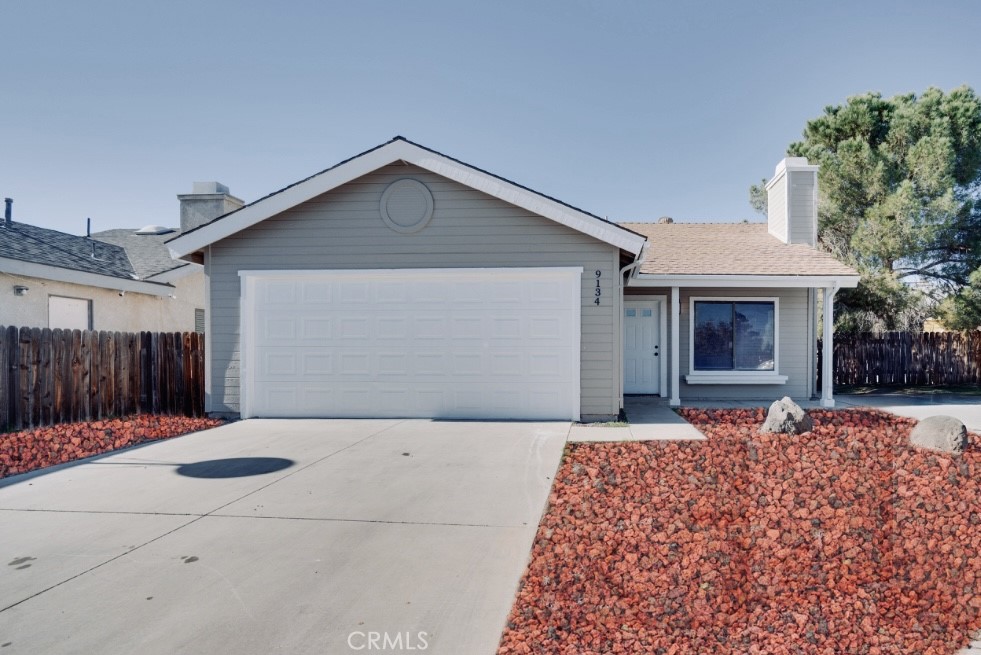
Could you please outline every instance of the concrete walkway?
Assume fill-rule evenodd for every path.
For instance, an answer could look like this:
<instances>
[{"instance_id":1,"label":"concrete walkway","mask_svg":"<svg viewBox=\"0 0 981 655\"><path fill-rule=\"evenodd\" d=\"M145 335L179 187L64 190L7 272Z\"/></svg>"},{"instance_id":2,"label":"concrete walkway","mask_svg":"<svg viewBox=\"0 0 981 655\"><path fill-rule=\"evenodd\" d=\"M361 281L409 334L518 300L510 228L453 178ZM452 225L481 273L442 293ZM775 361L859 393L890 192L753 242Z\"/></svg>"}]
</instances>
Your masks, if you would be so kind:
<instances>
[{"instance_id":1,"label":"concrete walkway","mask_svg":"<svg viewBox=\"0 0 981 655\"><path fill-rule=\"evenodd\" d=\"M399 652L494 654L565 445L569 423L507 423L376 420L250 420L45 472L0 481L0 651L5 655L28 653L170 654L175 653L351 653L367 651L375 632L375 652L399 639Z\"/></svg>"},{"instance_id":2,"label":"concrete walkway","mask_svg":"<svg viewBox=\"0 0 981 655\"><path fill-rule=\"evenodd\" d=\"M625 408L628 424L623 427L610 427L573 424L568 441L575 442L645 441L650 440L705 440L705 436L668 406L666 399L646 396L629 396L624 399Z\"/></svg>"},{"instance_id":3,"label":"concrete walkway","mask_svg":"<svg viewBox=\"0 0 981 655\"><path fill-rule=\"evenodd\" d=\"M958 651L957 655L981 655L981 630L972 635L970 644L966 647Z\"/></svg>"},{"instance_id":4,"label":"concrete walkway","mask_svg":"<svg viewBox=\"0 0 981 655\"><path fill-rule=\"evenodd\" d=\"M596 442L662 440L690 440L705 439L704 435L667 406L667 399L645 396L627 396L624 401L628 424L616 427L597 425L574 424L570 430L569 442ZM981 396L950 394L909 395L897 394L839 394L835 396L837 409L870 407L921 420L931 415L944 414L959 418L972 432L981 432ZM767 407L771 401L761 400L719 400L715 401L685 401L683 406L710 408L746 408ZM797 401L804 409L820 409L820 401Z\"/></svg>"}]
</instances>

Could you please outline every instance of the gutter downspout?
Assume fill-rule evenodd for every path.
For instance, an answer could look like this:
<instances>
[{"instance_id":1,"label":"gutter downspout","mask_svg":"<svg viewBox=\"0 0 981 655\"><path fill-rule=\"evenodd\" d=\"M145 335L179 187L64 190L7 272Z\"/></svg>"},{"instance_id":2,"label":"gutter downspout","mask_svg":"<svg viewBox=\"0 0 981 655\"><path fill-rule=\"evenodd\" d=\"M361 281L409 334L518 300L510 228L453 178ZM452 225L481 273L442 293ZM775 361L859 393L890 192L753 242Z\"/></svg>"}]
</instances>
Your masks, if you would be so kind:
<instances>
[{"instance_id":1,"label":"gutter downspout","mask_svg":"<svg viewBox=\"0 0 981 655\"><path fill-rule=\"evenodd\" d=\"M620 409L623 408L624 386L623 363L624 350L622 326L623 320L624 288L624 275L628 273L630 278L634 277L638 268L643 262L648 249L649 241L645 240L644 244L633 262L621 268L618 275L620 307L618 309L617 325L619 346L618 361L616 368L618 372L618 380L617 385Z\"/></svg>"}]
</instances>

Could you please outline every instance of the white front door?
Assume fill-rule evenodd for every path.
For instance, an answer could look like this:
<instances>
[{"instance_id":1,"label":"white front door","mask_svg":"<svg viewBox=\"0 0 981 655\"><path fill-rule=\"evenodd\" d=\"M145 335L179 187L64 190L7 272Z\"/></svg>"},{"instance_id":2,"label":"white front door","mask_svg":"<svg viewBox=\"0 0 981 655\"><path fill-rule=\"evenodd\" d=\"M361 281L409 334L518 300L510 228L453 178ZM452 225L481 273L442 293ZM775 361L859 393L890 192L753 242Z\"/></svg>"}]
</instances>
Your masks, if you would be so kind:
<instances>
[{"instance_id":1,"label":"white front door","mask_svg":"<svg viewBox=\"0 0 981 655\"><path fill-rule=\"evenodd\" d=\"M660 394L660 368L663 357L660 351L660 301L624 301L624 394Z\"/></svg>"}]
</instances>

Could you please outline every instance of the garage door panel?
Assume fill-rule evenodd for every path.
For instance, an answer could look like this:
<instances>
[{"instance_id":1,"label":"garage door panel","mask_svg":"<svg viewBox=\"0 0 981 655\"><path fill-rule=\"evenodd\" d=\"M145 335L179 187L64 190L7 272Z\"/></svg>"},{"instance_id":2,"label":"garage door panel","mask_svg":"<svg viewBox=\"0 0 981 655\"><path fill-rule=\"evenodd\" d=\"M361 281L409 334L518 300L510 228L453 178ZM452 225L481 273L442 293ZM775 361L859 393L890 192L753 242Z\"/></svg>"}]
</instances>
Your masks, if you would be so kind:
<instances>
[{"instance_id":1,"label":"garage door panel","mask_svg":"<svg viewBox=\"0 0 981 655\"><path fill-rule=\"evenodd\" d=\"M349 280L343 284L337 285L339 303L361 304L369 301L369 284L367 281Z\"/></svg>"},{"instance_id":2,"label":"garage door panel","mask_svg":"<svg viewBox=\"0 0 981 655\"><path fill-rule=\"evenodd\" d=\"M442 352L417 352L412 354L413 368L413 372L417 375L423 375L438 376L443 375L447 368L448 353Z\"/></svg>"},{"instance_id":3,"label":"garage door panel","mask_svg":"<svg viewBox=\"0 0 981 655\"><path fill-rule=\"evenodd\" d=\"M328 376L333 373L332 364L333 357L329 351L317 350L305 350L301 359L303 379L308 379L314 376Z\"/></svg>"},{"instance_id":4,"label":"garage door panel","mask_svg":"<svg viewBox=\"0 0 981 655\"><path fill-rule=\"evenodd\" d=\"M337 373L341 376L364 376L371 375L370 358L367 353L357 352L347 352L343 351L339 353L339 367Z\"/></svg>"},{"instance_id":5,"label":"garage door panel","mask_svg":"<svg viewBox=\"0 0 981 655\"><path fill-rule=\"evenodd\" d=\"M246 378L248 415L258 416L433 417L464 418L571 418L578 415L581 294L581 272L567 269L450 269L405 272L404 278L385 271L281 273L297 279L279 279L273 274L253 273L246 288L254 341L243 353L255 363Z\"/></svg>"},{"instance_id":6,"label":"garage door panel","mask_svg":"<svg viewBox=\"0 0 981 655\"><path fill-rule=\"evenodd\" d=\"M376 338L382 339L404 340L408 338L408 322L403 318L392 316L383 315L378 317L376 321Z\"/></svg>"},{"instance_id":7,"label":"garage door panel","mask_svg":"<svg viewBox=\"0 0 981 655\"><path fill-rule=\"evenodd\" d=\"M408 376L410 373L410 354L404 352L378 353L377 358L377 374L384 376Z\"/></svg>"},{"instance_id":8,"label":"garage door panel","mask_svg":"<svg viewBox=\"0 0 981 655\"><path fill-rule=\"evenodd\" d=\"M269 305L295 305L297 298L297 291L298 283L293 281L270 281L268 285L261 291L260 300Z\"/></svg>"},{"instance_id":9,"label":"garage door panel","mask_svg":"<svg viewBox=\"0 0 981 655\"><path fill-rule=\"evenodd\" d=\"M436 316L416 317L410 320L412 321L411 339L443 339L447 338L446 321L441 315ZM424 309L416 311L426 311Z\"/></svg>"},{"instance_id":10,"label":"garage door panel","mask_svg":"<svg viewBox=\"0 0 981 655\"><path fill-rule=\"evenodd\" d=\"M296 376L298 372L297 361L301 355L292 350L275 350L262 353L260 374L264 377L274 378L278 376L287 376L291 377Z\"/></svg>"},{"instance_id":11,"label":"garage door panel","mask_svg":"<svg viewBox=\"0 0 981 655\"><path fill-rule=\"evenodd\" d=\"M474 316L458 317L450 317L450 329L451 337L456 340L465 339L485 339L484 328L486 321L482 316Z\"/></svg>"},{"instance_id":12,"label":"garage door panel","mask_svg":"<svg viewBox=\"0 0 981 655\"><path fill-rule=\"evenodd\" d=\"M311 341L318 342L330 339L333 333L333 327L332 322L329 318L321 316L300 316L300 337L303 341L307 342Z\"/></svg>"}]
</instances>

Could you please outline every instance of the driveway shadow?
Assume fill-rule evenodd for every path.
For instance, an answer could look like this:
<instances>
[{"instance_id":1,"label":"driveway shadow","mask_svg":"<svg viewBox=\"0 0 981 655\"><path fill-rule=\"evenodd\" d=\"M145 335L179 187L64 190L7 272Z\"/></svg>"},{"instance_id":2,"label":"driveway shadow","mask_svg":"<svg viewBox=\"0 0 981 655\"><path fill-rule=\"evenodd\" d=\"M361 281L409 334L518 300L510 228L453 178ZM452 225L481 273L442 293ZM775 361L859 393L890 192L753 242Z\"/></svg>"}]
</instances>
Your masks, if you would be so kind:
<instances>
[{"instance_id":1,"label":"driveway shadow","mask_svg":"<svg viewBox=\"0 0 981 655\"><path fill-rule=\"evenodd\" d=\"M209 460L180 465L176 468L176 473L183 476L195 478L214 479L245 477L271 473L286 469L294 465L296 461L283 458L261 457L241 457Z\"/></svg>"}]
</instances>

